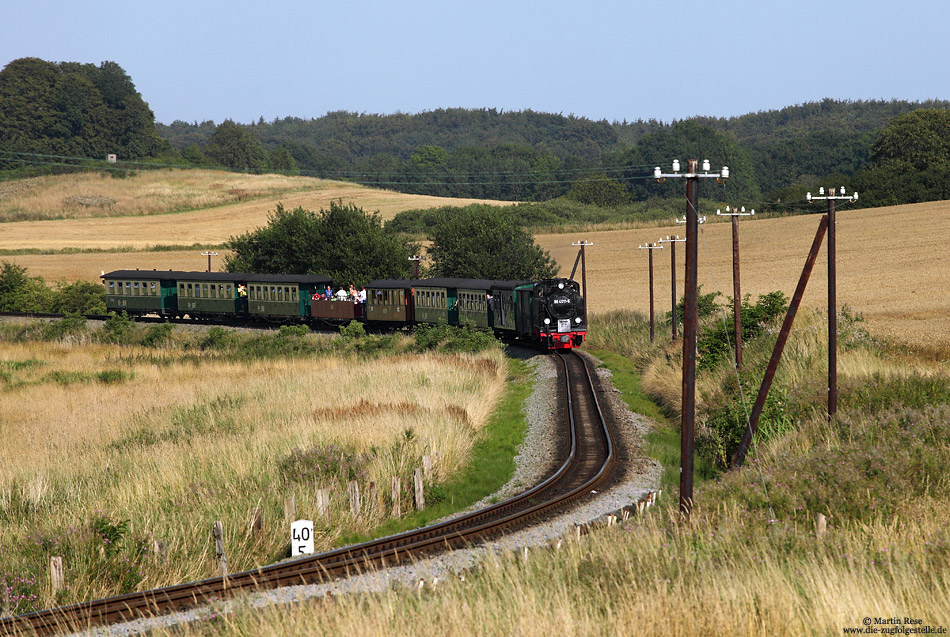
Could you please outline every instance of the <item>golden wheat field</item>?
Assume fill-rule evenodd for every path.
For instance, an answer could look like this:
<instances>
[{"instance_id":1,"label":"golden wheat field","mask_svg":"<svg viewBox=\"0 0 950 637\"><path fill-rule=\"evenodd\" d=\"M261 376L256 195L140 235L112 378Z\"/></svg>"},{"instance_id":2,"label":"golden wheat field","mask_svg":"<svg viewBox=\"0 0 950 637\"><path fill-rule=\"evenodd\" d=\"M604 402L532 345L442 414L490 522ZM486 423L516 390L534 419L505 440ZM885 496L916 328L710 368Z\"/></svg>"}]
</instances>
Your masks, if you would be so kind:
<instances>
[{"instance_id":1,"label":"golden wheat field","mask_svg":"<svg viewBox=\"0 0 950 637\"><path fill-rule=\"evenodd\" d=\"M837 303L863 315L872 334L890 337L925 351L945 349L950 343L950 253L950 227L941 221L950 219L950 201L871 209L842 209L837 213ZM586 250L589 309L596 311L630 308L649 313L648 253L637 247L674 233L684 237L684 228L672 224L668 227L596 232L579 235L546 234L535 239L557 259L563 274L569 274L578 250L570 244L585 238L595 244ZM819 223L820 214L740 222L741 292L753 296L779 290L792 297ZM733 297L731 223L703 223L698 253L698 281L704 293L719 291L726 297ZM653 250L655 309L658 314L671 310L671 275L670 250ZM807 308L827 307L827 246L824 242L801 304ZM679 243L676 250L677 296L682 296L684 282L685 244Z\"/></svg>"},{"instance_id":2,"label":"golden wheat field","mask_svg":"<svg viewBox=\"0 0 950 637\"><path fill-rule=\"evenodd\" d=\"M288 209L300 206L314 211L329 207L331 201L340 200L358 205L368 213L378 212L383 221L404 210L449 205L462 206L477 202L500 203L474 199L460 199L404 194L347 183L310 178L241 175L238 182L231 173L212 171L194 171L198 174L185 183L178 182L193 171L157 171L122 180L89 175L82 179L72 176L48 178L13 195L0 198L0 220L10 218L17 209L36 208L39 214L68 217L63 219L21 221L6 223L0 236L0 250L141 249L162 245L220 244L229 238L265 225L269 214L280 202ZM116 216L92 216L88 210L77 210L65 201L81 196L114 199L116 203L109 213ZM145 213L137 201L150 201L158 207ZM196 207L203 209L157 215L160 210L177 210ZM199 197L202 191L209 193L206 198Z\"/></svg>"}]
</instances>

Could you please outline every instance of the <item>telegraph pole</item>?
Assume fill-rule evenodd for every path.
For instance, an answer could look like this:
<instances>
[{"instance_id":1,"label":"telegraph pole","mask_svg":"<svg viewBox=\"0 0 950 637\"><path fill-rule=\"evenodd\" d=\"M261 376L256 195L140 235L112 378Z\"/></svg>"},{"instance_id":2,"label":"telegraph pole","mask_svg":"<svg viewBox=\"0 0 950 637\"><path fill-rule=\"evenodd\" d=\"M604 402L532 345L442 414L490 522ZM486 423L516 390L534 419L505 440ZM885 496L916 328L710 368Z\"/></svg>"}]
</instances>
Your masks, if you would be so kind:
<instances>
[{"instance_id":1,"label":"telegraph pole","mask_svg":"<svg viewBox=\"0 0 950 637\"><path fill-rule=\"evenodd\" d=\"M835 200L844 200L851 202L858 200L858 193L854 191L853 195L846 195L845 186L840 186L840 195L836 195L833 188L829 189L829 194L825 196L825 190L821 186L818 196L812 196L811 191L806 194L806 201L827 199L828 205L828 228L827 232L828 248L828 329L829 333L828 356L828 416L829 420L834 418L837 408L837 359L836 352L837 330L836 293L836 265Z\"/></svg>"},{"instance_id":2,"label":"telegraph pole","mask_svg":"<svg viewBox=\"0 0 950 637\"><path fill-rule=\"evenodd\" d=\"M734 326L735 360L736 370L740 369L742 365L741 303L739 253L738 222L739 216L751 216L755 214L754 209L747 213L744 207L730 211L730 207L726 205L726 212L722 214L721 210L717 210L717 216L731 216L732 232L733 261L734 307Z\"/></svg>"},{"instance_id":3,"label":"telegraph pole","mask_svg":"<svg viewBox=\"0 0 950 637\"><path fill-rule=\"evenodd\" d=\"M213 251L206 251L201 253L202 256L207 256L208 260L207 272L211 273L211 256L218 256L218 253Z\"/></svg>"},{"instance_id":4,"label":"telegraph pole","mask_svg":"<svg viewBox=\"0 0 950 637\"><path fill-rule=\"evenodd\" d=\"M586 240L580 242L572 243L572 247L580 247L580 252L582 276L582 294L585 300L587 299L586 272L586 254L585 247L594 245L593 243Z\"/></svg>"},{"instance_id":5,"label":"telegraph pole","mask_svg":"<svg viewBox=\"0 0 950 637\"><path fill-rule=\"evenodd\" d=\"M686 242L685 238L681 239L678 235L674 236L668 235L666 239L660 238L658 243L669 243L671 251L671 266L672 308L671 313L672 321L672 338L674 342L677 337L677 324L676 307L677 303L676 288L676 274L675 243L680 242Z\"/></svg>"},{"instance_id":6,"label":"telegraph pole","mask_svg":"<svg viewBox=\"0 0 950 637\"><path fill-rule=\"evenodd\" d=\"M650 319L650 341L654 343L654 280L653 257L653 250L664 248L654 243L647 243L649 244L638 246L638 249L644 249L648 250L649 262L649 279Z\"/></svg>"},{"instance_id":7,"label":"telegraph pole","mask_svg":"<svg viewBox=\"0 0 950 637\"><path fill-rule=\"evenodd\" d=\"M422 257L417 255L415 255L408 258L409 261L413 262L411 276L412 279L417 279L418 277L419 261L421 261Z\"/></svg>"},{"instance_id":8,"label":"telegraph pole","mask_svg":"<svg viewBox=\"0 0 950 637\"><path fill-rule=\"evenodd\" d=\"M694 444L696 347L698 326L697 293L698 228L699 224L698 207L698 194L699 178L725 179L729 176L728 166L717 173L711 173L709 160L703 160L703 174L698 171L698 160L690 159L687 165L687 173L679 174L679 161L673 160L673 174L663 174L659 166L655 168L654 177L660 179L685 177L687 186L686 237L686 264L684 317L681 428L680 511L688 521L693 507L693 456Z\"/></svg>"}]
</instances>

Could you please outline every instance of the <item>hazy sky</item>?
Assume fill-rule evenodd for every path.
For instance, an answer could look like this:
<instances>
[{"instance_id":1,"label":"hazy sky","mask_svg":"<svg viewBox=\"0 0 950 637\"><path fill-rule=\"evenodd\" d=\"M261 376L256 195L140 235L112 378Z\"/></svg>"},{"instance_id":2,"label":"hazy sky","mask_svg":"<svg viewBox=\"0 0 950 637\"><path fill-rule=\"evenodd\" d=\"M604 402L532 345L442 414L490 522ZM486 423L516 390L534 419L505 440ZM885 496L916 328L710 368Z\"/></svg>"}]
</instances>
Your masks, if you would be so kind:
<instances>
[{"instance_id":1,"label":"hazy sky","mask_svg":"<svg viewBox=\"0 0 950 637\"><path fill-rule=\"evenodd\" d=\"M822 99L950 99L950 47L946 44L950 4L944 0L839 2L835 0L682 2L593 0L531 2L515 0L291 1L100 1L0 0L0 66L21 57L90 63L113 60L126 70L160 122L232 119L239 122L290 116L310 118L341 110L369 113L413 113L445 107L524 109L581 116L597 120L680 119L694 115L731 116Z\"/></svg>"}]
</instances>

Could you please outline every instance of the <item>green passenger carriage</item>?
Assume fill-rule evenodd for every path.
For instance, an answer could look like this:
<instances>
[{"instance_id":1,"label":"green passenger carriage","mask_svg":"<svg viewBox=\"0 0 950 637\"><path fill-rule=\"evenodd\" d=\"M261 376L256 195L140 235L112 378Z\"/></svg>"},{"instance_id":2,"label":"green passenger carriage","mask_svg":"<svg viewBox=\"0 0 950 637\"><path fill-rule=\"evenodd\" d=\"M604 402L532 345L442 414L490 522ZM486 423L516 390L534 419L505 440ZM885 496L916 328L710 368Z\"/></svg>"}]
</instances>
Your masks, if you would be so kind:
<instances>
[{"instance_id":1,"label":"green passenger carriage","mask_svg":"<svg viewBox=\"0 0 950 637\"><path fill-rule=\"evenodd\" d=\"M192 316L229 316L247 314L247 298L241 294L243 281L247 275L235 273L214 273L190 272L181 274L177 284L178 309L180 314Z\"/></svg>"},{"instance_id":2,"label":"green passenger carriage","mask_svg":"<svg viewBox=\"0 0 950 637\"><path fill-rule=\"evenodd\" d=\"M367 297L365 315L367 321L401 324L407 324L414 321L414 307L412 301L412 293L414 282L403 279L389 279L370 282L366 287Z\"/></svg>"},{"instance_id":3,"label":"green passenger carriage","mask_svg":"<svg viewBox=\"0 0 950 637\"><path fill-rule=\"evenodd\" d=\"M177 302L176 280L182 272L149 270L116 270L102 275L103 283L105 287L105 302L108 309L120 312L124 311L131 315L148 314L158 314L164 316L174 316L178 313Z\"/></svg>"},{"instance_id":4,"label":"green passenger carriage","mask_svg":"<svg viewBox=\"0 0 950 637\"><path fill-rule=\"evenodd\" d=\"M311 316L311 298L317 290L323 291L333 281L330 277L319 275L284 275L244 274L247 287L247 311L250 316L263 318L276 317L294 317L301 319Z\"/></svg>"}]
</instances>

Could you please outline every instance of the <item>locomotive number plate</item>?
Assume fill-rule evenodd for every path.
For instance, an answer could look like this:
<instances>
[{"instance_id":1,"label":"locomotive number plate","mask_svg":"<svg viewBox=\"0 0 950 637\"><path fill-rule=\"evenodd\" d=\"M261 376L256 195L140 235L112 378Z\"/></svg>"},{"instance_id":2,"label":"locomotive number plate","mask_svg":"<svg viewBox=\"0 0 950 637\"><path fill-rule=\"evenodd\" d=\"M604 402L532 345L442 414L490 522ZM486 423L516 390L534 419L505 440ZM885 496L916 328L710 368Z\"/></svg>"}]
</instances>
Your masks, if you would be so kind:
<instances>
[{"instance_id":1,"label":"locomotive number plate","mask_svg":"<svg viewBox=\"0 0 950 637\"><path fill-rule=\"evenodd\" d=\"M561 333L570 332L571 328L571 324L570 319L558 319L558 332Z\"/></svg>"}]
</instances>

